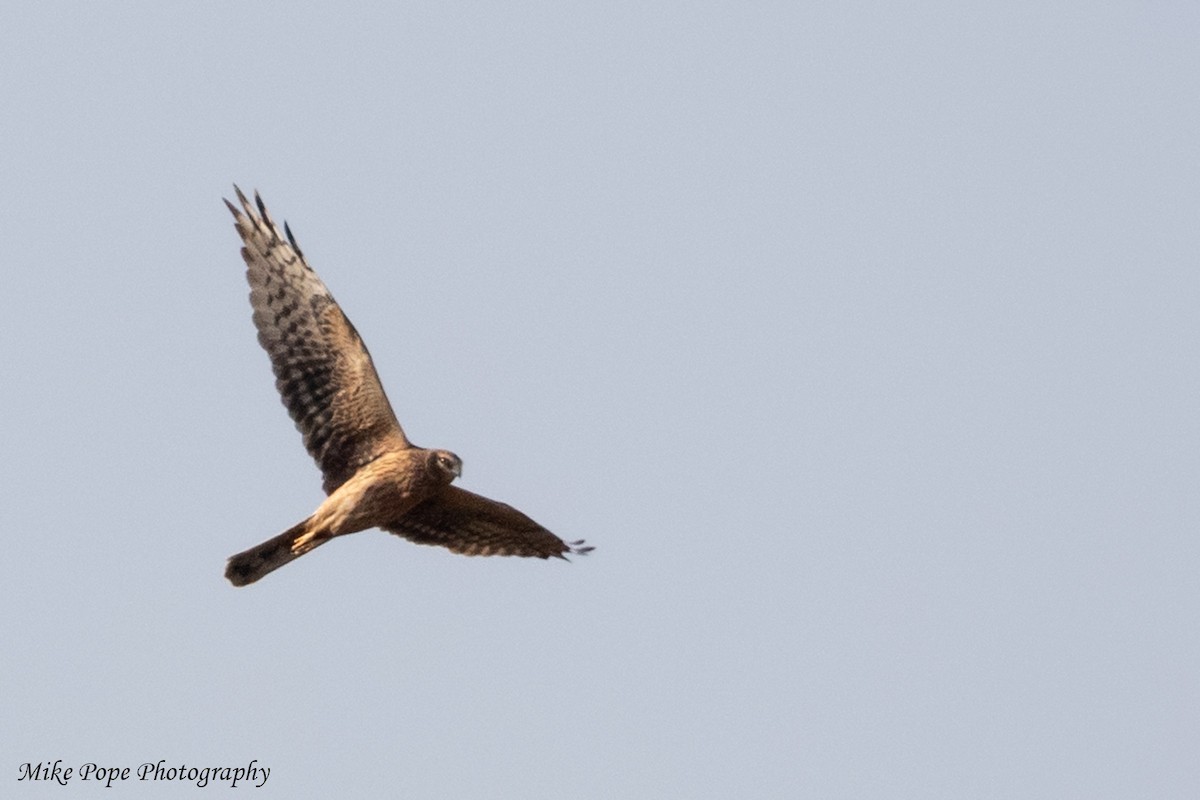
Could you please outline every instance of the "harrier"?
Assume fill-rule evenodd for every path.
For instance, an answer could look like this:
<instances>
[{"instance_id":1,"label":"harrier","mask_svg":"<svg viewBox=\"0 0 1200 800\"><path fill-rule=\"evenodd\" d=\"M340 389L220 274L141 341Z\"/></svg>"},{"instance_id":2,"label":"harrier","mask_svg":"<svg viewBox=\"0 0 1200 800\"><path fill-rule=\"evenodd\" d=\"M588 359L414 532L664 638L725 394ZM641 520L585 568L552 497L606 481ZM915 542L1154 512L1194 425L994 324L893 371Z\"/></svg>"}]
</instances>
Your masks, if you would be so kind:
<instances>
[{"instance_id":1,"label":"harrier","mask_svg":"<svg viewBox=\"0 0 1200 800\"><path fill-rule=\"evenodd\" d=\"M514 508L451 485L463 470L460 458L450 451L419 448L409 442L392 410L362 339L303 255L286 223L282 237L257 192L253 206L235 185L241 209L226 200L241 238L258 340L269 355L281 397L323 475L326 498L311 516L273 539L229 558L225 576L235 586L248 585L335 537L377 527L421 544L439 545L465 555L501 555L549 558L592 551L581 541L567 543Z\"/></svg>"}]
</instances>

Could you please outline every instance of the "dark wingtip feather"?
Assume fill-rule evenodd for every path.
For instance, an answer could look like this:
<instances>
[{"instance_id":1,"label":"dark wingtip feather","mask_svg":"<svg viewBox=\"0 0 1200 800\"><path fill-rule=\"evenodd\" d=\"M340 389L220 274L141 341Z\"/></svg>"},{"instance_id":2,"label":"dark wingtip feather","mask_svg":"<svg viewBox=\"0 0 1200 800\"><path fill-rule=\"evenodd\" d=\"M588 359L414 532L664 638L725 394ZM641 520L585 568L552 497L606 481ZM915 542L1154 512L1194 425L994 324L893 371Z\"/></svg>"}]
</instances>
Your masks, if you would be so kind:
<instances>
[{"instance_id":1,"label":"dark wingtip feather","mask_svg":"<svg viewBox=\"0 0 1200 800\"><path fill-rule=\"evenodd\" d=\"M570 553L577 555L586 555L596 548L585 544L585 540L580 540L566 543Z\"/></svg>"},{"instance_id":2,"label":"dark wingtip feather","mask_svg":"<svg viewBox=\"0 0 1200 800\"><path fill-rule=\"evenodd\" d=\"M288 224L285 219L284 226L285 234L292 247L300 258L303 258L303 254L297 243L293 234Z\"/></svg>"}]
</instances>

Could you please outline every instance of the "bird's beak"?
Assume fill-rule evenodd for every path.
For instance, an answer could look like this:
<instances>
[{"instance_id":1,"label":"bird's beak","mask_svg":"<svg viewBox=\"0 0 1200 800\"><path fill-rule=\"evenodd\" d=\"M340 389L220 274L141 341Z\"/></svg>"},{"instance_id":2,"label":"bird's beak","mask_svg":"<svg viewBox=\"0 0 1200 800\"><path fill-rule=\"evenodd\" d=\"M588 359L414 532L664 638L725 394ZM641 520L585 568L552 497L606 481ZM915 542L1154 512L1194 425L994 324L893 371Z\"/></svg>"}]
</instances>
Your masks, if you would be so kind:
<instances>
[{"instance_id":1,"label":"bird's beak","mask_svg":"<svg viewBox=\"0 0 1200 800\"><path fill-rule=\"evenodd\" d=\"M455 464L453 469L453 473L457 478L461 478L462 472L462 466L461 462Z\"/></svg>"}]
</instances>

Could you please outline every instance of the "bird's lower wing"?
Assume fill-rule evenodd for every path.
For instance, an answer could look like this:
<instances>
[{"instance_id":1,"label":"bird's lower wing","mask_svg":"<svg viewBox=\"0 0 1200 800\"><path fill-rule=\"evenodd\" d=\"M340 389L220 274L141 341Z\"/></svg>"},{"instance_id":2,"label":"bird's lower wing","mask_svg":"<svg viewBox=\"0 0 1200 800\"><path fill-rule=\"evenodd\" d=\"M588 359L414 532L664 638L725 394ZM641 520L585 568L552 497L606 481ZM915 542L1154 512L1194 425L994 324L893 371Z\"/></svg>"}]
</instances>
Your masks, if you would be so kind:
<instances>
[{"instance_id":1,"label":"bird's lower wing","mask_svg":"<svg viewBox=\"0 0 1200 800\"><path fill-rule=\"evenodd\" d=\"M463 555L493 555L547 558L552 557L566 558L566 554L583 554L595 549L579 541L567 543L513 507L449 485L438 494L415 507L398 519L379 527L417 543L442 546Z\"/></svg>"}]
</instances>

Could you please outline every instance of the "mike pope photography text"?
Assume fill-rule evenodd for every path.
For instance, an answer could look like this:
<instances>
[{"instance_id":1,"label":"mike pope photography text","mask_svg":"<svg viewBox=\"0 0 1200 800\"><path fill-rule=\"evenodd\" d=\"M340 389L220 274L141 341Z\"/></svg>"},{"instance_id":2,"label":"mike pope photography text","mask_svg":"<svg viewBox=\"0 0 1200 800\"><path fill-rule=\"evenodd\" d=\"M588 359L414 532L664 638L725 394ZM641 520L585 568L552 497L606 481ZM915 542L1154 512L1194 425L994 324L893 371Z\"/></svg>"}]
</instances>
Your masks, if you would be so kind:
<instances>
[{"instance_id":1,"label":"mike pope photography text","mask_svg":"<svg viewBox=\"0 0 1200 800\"><path fill-rule=\"evenodd\" d=\"M125 766L102 766L90 761L77 767L65 766L60 759L53 762L26 762L19 767L18 781L38 781L55 782L64 786L76 779L82 782L94 782L111 788L114 784L130 780L147 781L190 782L201 788L211 785L226 784L233 788L243 785L264 786L270 774L270 768L258 765L257 759L244 766L189 766L185 764L169 765L165 759L154 762L144 762L136 768Z\"/></svg>"}]
</instances>

